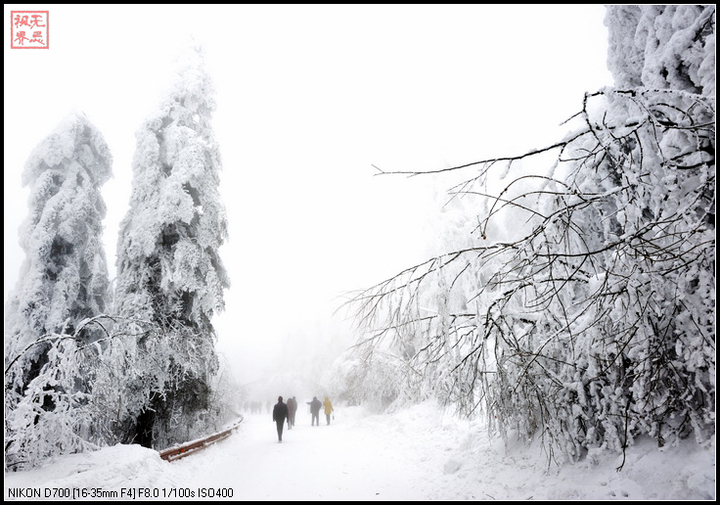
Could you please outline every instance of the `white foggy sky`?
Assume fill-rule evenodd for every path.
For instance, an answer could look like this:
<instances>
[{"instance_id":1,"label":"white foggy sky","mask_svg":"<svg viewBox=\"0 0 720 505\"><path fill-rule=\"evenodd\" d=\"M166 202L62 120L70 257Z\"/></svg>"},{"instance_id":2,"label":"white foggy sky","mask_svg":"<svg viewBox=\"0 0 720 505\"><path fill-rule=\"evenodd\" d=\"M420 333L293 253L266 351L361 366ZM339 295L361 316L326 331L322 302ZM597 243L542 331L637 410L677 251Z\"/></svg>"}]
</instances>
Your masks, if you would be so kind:
<instances>
[{"instance_id":1,"label":"white foggy sky","mask_svg":"<svg viewBox=\"0 0 720 505\"><path fill-rule=\"evenodd\" d=\"M425 257L423 223L434 213L429 179L374 176L373 164L388 170L431 170L522 151L556 140L565 129L557 126L581 107L583 93L613 83L606 68L607 35L602 5L172 5L4 5L5 301L16 283L24 254L18 243L18 228L28 212L28 188L21 188L20 175L31 150L74 108L82 109L103 134L114 157L113 178L102 187L108 211L104 236L108 261L113 278L118 225L128 208L136 130L155 107L171 80L173 61L181 44L192 34L205 45L208 66L217 90L213 127L222 152L221 192L228 215L230 238L220 252L233 284L225 296L227 311L215 320L220 346L240 369L257 368L256 350L271 358L271 351L288 335L308 334L323 341L335 336L328 316L337 306L336 295L373 284ZM10 50L10 12L18 10L49 10L49 50Z\"/></svg>"}]
</instances>

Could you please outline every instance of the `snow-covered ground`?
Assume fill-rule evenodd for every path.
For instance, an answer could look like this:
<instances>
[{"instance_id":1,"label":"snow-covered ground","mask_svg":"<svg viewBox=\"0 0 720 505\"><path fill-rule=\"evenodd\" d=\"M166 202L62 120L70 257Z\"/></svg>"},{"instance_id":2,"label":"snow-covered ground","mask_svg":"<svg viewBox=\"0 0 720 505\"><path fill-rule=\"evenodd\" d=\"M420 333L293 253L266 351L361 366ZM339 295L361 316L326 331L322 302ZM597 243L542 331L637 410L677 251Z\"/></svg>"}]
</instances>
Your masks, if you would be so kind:
<instances>
[{"instance_id":1,"label":"snow-covered ground","mask_svg":"<svg viewBox=\"0 0 720 505\"><path fill-rule=\"evenodd\" d=\"M247 415L234 435L187 458L169 462L161 460L157 452L134 445L109 447L89 454L65 456L38 470L5 474L5 499L37 490L41 498L62 499L62 493L84 494L87 500L115 498L172 500L179 499L288 500L672 500L715 500L715 444L703 450L691 439L679 446L660 449L649 440L629 448L622 471L615 471L623 456L599 454L574 465L549 465L537 446L506 445L500 440L489 440L482 425L445 414L434 403L428 402L394 414L370 414L360 408L336 406L335 420L328 427L322 414L320 427L311 427L311 415L300 408L295 429L286 432L280 444L270 414Z\"/></svg>"}]
</instances>

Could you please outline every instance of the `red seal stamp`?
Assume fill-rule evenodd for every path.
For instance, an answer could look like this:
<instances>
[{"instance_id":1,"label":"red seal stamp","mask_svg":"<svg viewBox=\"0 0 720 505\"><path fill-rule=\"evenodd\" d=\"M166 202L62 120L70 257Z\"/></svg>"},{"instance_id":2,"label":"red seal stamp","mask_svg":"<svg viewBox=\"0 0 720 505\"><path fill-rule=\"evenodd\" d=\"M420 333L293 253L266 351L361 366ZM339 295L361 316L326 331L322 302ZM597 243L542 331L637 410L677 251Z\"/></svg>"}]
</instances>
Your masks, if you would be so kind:
<instances>
[{"instance_id":1,"label":"red seal stamp","mask_svg":"<svg viewBox=\"0 0 720 505\"><path fill-rule=\"evenodd\" d=\"M32 49L36 48L45 49L49 49L49 11L11 11L11 49Z\"/></svg>"}]
</instances>

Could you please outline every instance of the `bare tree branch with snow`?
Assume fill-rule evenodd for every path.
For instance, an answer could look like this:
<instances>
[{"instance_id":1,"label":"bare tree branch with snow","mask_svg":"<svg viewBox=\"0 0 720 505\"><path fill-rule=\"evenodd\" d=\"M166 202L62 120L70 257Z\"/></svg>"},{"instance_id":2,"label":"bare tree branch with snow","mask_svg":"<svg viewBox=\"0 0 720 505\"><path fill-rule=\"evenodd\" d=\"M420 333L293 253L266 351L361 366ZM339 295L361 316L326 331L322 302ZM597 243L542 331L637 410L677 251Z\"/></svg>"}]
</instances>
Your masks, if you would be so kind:
<instances>
[{"instance_id":1,"label":"bare tree branch with snow","mask_svg":"<svg viewBox=\"0 0 720 505\"><path fill-rule=\"evenodd\" d=\"M477 170L449 190L450 204L462 209L455 219L473 237L471 245L445 252L359 293L347 303L355 308L361 333L357 358L367 363L389 354L396 362L397 402L436 396L470 416L480 409L503 437L542 438L550 459L577 459L596 447L622 452L638 435L650 435L662 446L693 434L701 444L713 439L715 415L715 289L715 100L704 71L686 76L697 84L678 90L677 79L662 88L645 87L606 89L585 96L582 109L572 120L579 125L559 143L523 154L484 160L431 172L434 176ZM713 7L658 11L656 6L631 6L645 9L639 19L681 16L702 49ZM697 51L702 62L688 66L695 70L707 65L706 52ZM625 7L609 7L608 19L612 26L615 12ZM411 176L428 176L429 172L401 172ZM376 388L361 392L367 398L377 394Z\"/></svg>"}]
</instances>

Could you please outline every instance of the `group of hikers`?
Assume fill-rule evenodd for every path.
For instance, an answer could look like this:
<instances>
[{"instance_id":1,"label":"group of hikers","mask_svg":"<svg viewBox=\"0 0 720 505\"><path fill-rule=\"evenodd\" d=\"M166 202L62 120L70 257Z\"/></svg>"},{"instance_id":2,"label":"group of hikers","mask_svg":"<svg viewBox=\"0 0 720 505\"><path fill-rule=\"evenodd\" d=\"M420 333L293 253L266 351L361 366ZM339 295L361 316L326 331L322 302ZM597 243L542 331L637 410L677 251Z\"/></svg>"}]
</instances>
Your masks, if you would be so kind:
<instances>
[{"instance_id":1,"label":"group of hikers","mask_svg":"<svg viewBox=\"0 0 720 505\"><path fill-rule=\"evenodd\" d=\"M288 398L287 403L283 402L283 396L278 396L278 402L273 409L273 421L277 426L278 442L282 442L282 436L285 422L287 422L289 431L295 424L295 417L298 406L295 396ZM316 396L314 396L312 401L306 402L310 407L311 417L311 426L319 426L319 413L322 406L326 417L326 424L330 426L331 415L334 410L331 401L327 395L322 403Z\"/></svg>"}]
</instances>

